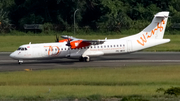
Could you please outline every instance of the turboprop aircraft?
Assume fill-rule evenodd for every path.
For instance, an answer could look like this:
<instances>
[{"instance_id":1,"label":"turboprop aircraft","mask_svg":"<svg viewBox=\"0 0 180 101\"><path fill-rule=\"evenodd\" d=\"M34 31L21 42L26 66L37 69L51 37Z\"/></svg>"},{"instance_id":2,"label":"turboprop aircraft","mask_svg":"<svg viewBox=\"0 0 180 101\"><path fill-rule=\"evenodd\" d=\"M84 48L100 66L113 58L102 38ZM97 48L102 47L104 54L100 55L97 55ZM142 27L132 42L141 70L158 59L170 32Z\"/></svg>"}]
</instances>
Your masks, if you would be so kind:
<instances>
[{"instance_id":1,"label":"turboprop aircraft","mask_svg":"<svg viewBox=\"0 0 180 101\"><path fill-rule=\"evenodd\" d=\"M24 45L20 46L17 50L10 54L10 57L17 60L19 64L23 63L23 60L30 59L42 59L63 58L75 58L80 60L81 61L90 61L91 56L92 57L96 57L104 55L119 54L129 53L134 52L157 45L166 43L170 41L170 39L163 39L164 34L167 22L169 16L169 12L165 11L156 14L153 19L150 25L147 26L147 27L137 34L122 38L116 39L107 39L107 38L103 40L91 40L79 39L74 37L68 36L62 36L63 40L59 40L59 42L52 43L48 43L32 44L31 43Z\"/></svg>"}]
</instances>

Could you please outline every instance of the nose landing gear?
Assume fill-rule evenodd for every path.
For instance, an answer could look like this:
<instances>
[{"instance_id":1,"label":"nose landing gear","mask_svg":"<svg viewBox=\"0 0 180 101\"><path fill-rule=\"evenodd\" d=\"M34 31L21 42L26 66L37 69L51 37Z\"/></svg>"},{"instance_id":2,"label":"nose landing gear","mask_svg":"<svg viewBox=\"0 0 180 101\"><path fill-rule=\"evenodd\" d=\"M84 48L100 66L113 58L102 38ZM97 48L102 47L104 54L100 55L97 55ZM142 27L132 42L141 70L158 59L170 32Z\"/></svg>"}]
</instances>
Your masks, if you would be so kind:
<instances>
[{"instance_id":1,"label":"nose landing gear","mask_svg":"<svg viewBox=\"0 0 180 101\"><path fill-rule=\"evenodd\" d=\"M23 62L23 60L18 60L18 64L22 64Z\"/></svg>"}]
</instances>

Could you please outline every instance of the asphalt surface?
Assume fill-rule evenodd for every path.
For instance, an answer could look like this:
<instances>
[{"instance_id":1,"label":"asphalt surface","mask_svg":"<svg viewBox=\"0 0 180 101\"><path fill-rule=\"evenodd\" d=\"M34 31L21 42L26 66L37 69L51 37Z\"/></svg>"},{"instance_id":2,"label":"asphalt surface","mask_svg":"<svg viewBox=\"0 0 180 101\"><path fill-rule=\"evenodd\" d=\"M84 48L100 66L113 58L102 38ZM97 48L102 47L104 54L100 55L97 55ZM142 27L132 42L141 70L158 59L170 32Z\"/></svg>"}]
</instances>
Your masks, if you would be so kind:
<instances>
[{"instance_id":1,"label":"asphalt surface","mask_svg":"<svg viewBox=\"0 0 180 101\"><path fill-rule=\"evenodd\" d=\"M134 65L137 66L146 66L150 65L154 66L161 65L180 65L180 52L139 52L128 54L119 55L107 56L103 56L95 58L92 58L90 62L79 62L78 59L62 59L44 60L24 60L24 63L20 65L18 64L17 60L14 60L9 57L9 54L11 53L5 52L1 52L0 55L0 72L7 71L21 71L27 69L37 70L48 69L61 68L65 69L72 68L80 68L95 67L99 68L104 67L126 67Z\"/></svg>"}]
</instances>

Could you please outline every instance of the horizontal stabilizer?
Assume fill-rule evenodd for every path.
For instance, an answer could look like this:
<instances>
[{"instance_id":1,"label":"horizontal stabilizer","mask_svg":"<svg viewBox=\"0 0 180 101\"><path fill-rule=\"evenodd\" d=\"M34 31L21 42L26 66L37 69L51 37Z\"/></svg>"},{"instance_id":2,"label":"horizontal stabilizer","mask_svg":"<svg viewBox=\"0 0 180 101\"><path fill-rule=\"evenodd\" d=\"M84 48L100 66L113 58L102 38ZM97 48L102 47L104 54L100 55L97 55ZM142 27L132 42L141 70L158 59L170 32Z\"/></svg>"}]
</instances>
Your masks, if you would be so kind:
<instances>
[{"instance_id":1,"label":"horizontal stabilizer","mask_svg":"<svg viewBox=\"0 0 180 101\"><path fill-rule=\"evenodd\" d=\"M168 18L169 16L168 17L169 13L169 12L164 11L162 12L157 13L154 17L161 18Z\"/></svg>"}]
</instances>

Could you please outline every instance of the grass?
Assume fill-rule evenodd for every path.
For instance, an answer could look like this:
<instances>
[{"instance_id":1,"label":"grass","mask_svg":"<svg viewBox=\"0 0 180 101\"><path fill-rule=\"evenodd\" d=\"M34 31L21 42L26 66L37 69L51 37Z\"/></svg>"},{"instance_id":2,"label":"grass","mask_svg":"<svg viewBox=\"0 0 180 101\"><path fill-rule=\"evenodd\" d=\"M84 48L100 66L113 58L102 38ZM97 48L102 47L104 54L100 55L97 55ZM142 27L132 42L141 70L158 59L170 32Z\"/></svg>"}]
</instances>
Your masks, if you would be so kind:
<instances>
[{"instance_id":1,"label":"grass","mask_svg":"<svg viewBox=\"0 0 180 101\"><path fill-rule=\"evenodd\" d=\"M129 68L123 68L125 69L116 68L110 69L112 68L104 68L100 69L96 68L81 69L71 69L65 70L67 69L54 70L42 71L22 72L11 72L1 73L0 76L0 85L35 85L39 86L44 85L91 85L103 85L107 86L122 85L153 85L153 82L156 82L156 86L157 84L170 85L168 84L176 85L180 84L180 74L178 74L180 71L178 67L175 66L171 67L163 67L162 71L162 67L138 68L139 67ZM106 72L109 71L109 73ZM141 75L138 74L141 73ZM13 77L10 76L14 75L13 76Z\"/></svg>"},{"instance_id":2,"label":"grass","mask_svg":"<svg viewBox=\"0 0 180 101\"><path fill-rule=\"evenodd\" d=\"M27 44L30 42L35 43L41 43L54 42L55 40L55 35L42 35L44 36L38 35L28 35L12 36L7 35L3 36L0 36L0 52L11 52L17 49L20 45ZM180 44L180 35L165 35L165 38L168 38L172 40L168 43L160 45L150 48L143 50L146 51L180 51L179 42ZM76 35L74 36L78 38L89 39L104 39L106 36L108 39L119 38L126 36L127 35Z\"/></svg>"},{"instance_id":3,"label":"grass","mask_svg":"<svg viewBox=\"0 0 180 101\"><path fill-rule=\"evenodd\" d=\"M11 52L17 49L20 45L27 44L30 42L35 43L40 43L55 42L56 36L57 35L68 35L73 36L78 38L87 39L91 39L89 40L96 39L105 39L106 37L109 39L121 38L127 36L132 35L141 31L136 29L132 29L130 30L123 30L120 32L100 32L88 31L86 32L81 30L77 30L75 34L71 32L56 32L50 31L47 33L34 33L30 32L26 33L18 31L12 31L9 33L1 33L0 38L0 52ZM180 44L180 37L179 33L180 33L178 30L173 30L175 31L166 31L164 38L167 38L172 40L168 43L161 45L160 45L143 50L144 51L180 51L179 42Z\"/></svg>"},{"instance_id":4,"label":"grass","mask_svg":"<svg viewBox=\"0 0 180 101\"><path fill-rule=\"evenodd\" d=\"M124 97L122 96L136 95L138 94L139 96L142 95L145 97L151 97L155 94L157 94L159 96L161 95L158 93L154 93L158 86L151 86L153 87L147 86L96 86L72 85L62 85L60 86L4 86L0 87L1 90L0 95L0 99L34 99L32 98L37 99L39 98L44 99L66 99L71 97L80 99L85 98L87 98L93 95L98 95L105 98L116 96L119 96ZM146 89L149 88L148 90Z\"/></svg>"},{"instance_id":5,"label":"grass","mask_svg":"<svg viewBox=\"0 0 180 101\"><path fill-rule=\"evenodd\" d=\"M145 51L172 51L179 52L180 51L180 47L179 46L180 41L179 38L180 40L180 35L165 35L164 38L166 39L170 39L172 40L168 43L167 43L160 45L149 48L144 50Z\"/></svg>"},{"instance_id":6,"label":"grass","mask_svg":"<svg viewBox=\"0 0 180 101\"><path fill-rule=\"evenodd\" d=\"M153 96L165 98L168 97L161 93L157 93L156 90L159 88L164 88L166 89L172 87L179 87L180 83L180 64L175 66L142 66L138 67L134 66L126 67L118 68L120 67L114 68L90 68L62 69L44 70L25 72L27 71L5 72L0 73L0 99L21 99L25 100L52 99L65 99L72 98L72 99L79 98L77 99L97 97L103 98L120 97L131 96L136 95L141 96L144 98L153 99Z\"/></svg>"},{"instance_id":7,"label":"grass","mask_svg":"<svg viewBox=\"0 0 180 101\"><path fill-rule=\"evenodd\" d=\"M12 51L16 50L19 46L25 44L29 44L29 42L36 43L41 43L50 42L54 42L55 40L55 36L0 36L0 48L1 46L0 50L1 52L5 51L4 52L8 51Z\"/></svg>"}]
</instances>

